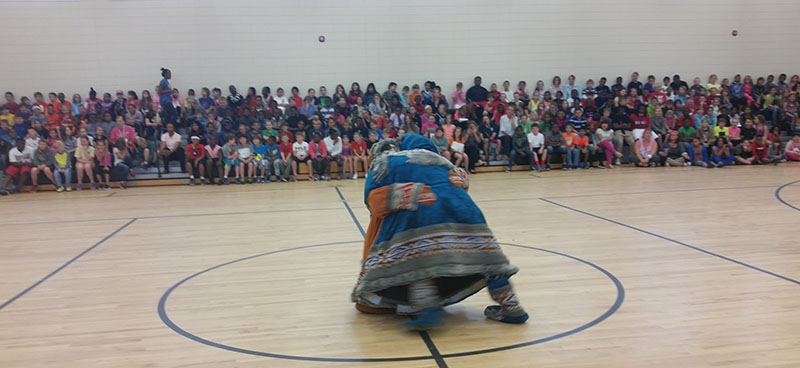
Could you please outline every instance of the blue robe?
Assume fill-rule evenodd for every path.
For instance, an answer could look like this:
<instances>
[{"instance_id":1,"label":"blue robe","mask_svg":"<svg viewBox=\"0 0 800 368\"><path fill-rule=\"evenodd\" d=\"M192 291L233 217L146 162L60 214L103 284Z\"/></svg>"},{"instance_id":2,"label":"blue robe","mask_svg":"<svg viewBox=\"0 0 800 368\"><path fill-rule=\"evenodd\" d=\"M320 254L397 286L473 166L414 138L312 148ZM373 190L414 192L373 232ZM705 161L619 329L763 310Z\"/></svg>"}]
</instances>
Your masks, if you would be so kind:
<instances>
[{"instance_id":1,"label":"blue robe","mask_svg":"<svg viewBox=\"0 0 800 368\"><path fill-rule=\"evenodd\" d=\"M481 211L466 192L466 173L438 155L435 147L429 139L419 135L406 134L400 145L400 152L386 154L377 158L371 167L365 187L365 200L368 207L381 207L381 211L371 208L373 214L365 243L365 255L360 276L352 296L354 302L376 308L396 308L398 313L416 313L406 297L409 283L433 279L439 288L442 306L458 302L480 290L486 285L485 276L512 276L518 269L508 262L487 224ZM398 207L403 198L415 197L415 192L403 197L394 189L405 183L413 183L430 191L436 199L432 203L413 205L411 209ZM389 195L369 196L380 190ZM376 218L376 212L385 214Z\"/></svg>"}]
</instances>

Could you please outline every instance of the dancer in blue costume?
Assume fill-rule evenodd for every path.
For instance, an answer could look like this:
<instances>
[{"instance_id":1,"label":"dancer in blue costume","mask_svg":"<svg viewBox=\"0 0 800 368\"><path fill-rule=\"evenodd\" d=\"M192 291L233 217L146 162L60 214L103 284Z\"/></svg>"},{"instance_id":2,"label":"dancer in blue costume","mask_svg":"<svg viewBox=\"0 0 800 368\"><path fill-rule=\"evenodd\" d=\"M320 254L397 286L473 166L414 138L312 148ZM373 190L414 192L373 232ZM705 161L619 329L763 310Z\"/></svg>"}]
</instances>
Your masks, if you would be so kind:
<instances>
[{"instance_id":1,"label":"dancer in blue costume","mask_svg":"<svg viewBox=\"0 0 800 368\"><path fill-rule=\"evenodd\" d=\"M529 316L520 305L508 279L519 270L509 263L487 225L482 213L467 193L469 184L467 174L436 153L437 149L429 139L416 134L406 134L400 142L389 139L375 144L372 149L373 158L365 188L365 201L371 212L371 219L365 238L362 269L352 296L358 310L367 313L393 313L415 315L415 319L405 325L415 329L425 329L441 324L441 307L459 302L487 286L491 296L498 304L486 308L484 312L488 318L508 323L524 323Z\"/></svg>"}]
</instances>

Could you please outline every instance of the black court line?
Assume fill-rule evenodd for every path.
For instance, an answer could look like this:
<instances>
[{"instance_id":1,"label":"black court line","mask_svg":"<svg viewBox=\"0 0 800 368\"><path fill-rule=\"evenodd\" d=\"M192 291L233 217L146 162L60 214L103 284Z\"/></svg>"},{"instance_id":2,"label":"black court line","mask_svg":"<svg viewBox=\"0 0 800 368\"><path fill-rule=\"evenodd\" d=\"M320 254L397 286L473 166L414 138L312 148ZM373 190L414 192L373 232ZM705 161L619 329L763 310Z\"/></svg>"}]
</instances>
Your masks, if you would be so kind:
<instances>
[{"instance_id":1,"label":"black court line","mask_svg":"<svg viewBox=\"0 0 800 368\"><path fill-rule=\"evenodd\" d=\"M730 190L753 189L771 188L775 186L771 185L760 185L758 186L733 187L721 188L700 188L678 189L673 190L651 191L630 192L616 193L581 194L577 195L549 196L543 197L548 199L557 198L576 198L583 197L604 196L627 195L650 194L671 193L690 192L713 191Z\"/></svg>"},{"instance_id":2,"label":"black court line","mask_svg":"<svg viewBox=\"0 0 800 368\"><path fill-rule=\"evenodd\" d=\"M245 211L237 212L210 213L196 214L171 215L149 216L139 216L135 218L141 220L150 219L177 218L216 216L239 215L267 213L274 213L277 211L273 209L271 210ZM119 218L112 218L90 219L72 220L50 221L14 223L0 223L0 226L21 225L39 225L50 224L91 222L102 221L107 221L130 220L132 217L123 217ZM328 207L326 208L290 209L278 210L282 212L328 211L339 210L341 209L337 207Z\"/></svg>"},{"instance_id":3,"label":"black court line","mask_svg":"<svg viewBox=\"0 0 800 368\"><path fill-rule=\"evenodd\" d=\"M447 368L447 365L438 349L426 331L420 331L419 334L437 364L438 368ZM344 197L337 185L335 188L337 193L358 229L364 238L366 234L365 231L352 210L347 201Z\"/></svg>"},{"instance_id":4,"label":"black court line","mask_svg":"<svg viewBox=\"0 0 800 368\"><path fill-rule=\"evenodd\" d=\"M447 365L438 349L432 340L427 331L419 331L420 336L431 353L432 356L438 367L442 368L446 368Z\"/></svg>"},{"instance_id":5,"label":"black court line","mask_svg":"<svg viewBox=\"0 0 800 368\"><path fill-rule=\"evenodd\" d=\"M335 188L341 201L342 201L350 215L355 224L360 232L362 236L362 237L366 235L365 231L361 225L347 201L344 197L337 185Z\"/></svg>"},{"instance_id":6,"label":"black court line","mask_svg":"<svg viewBox=\"0 0 800 368\"><path fill-rule=\"evenodd\" d=\"M74 262L116 235L138 219L134 218L129 221L90 247L86 249L47 275L35 283L2 304L0 304L0 310L1 310L13 302L26 294Z\"/></svg>"},{"instance_id":7,"label":"black court line","mask_svg":"<svg viewBox=\"0 0 800 368\"><path fill-rule=\"evenodd\" d=\"M775 187L772 185L762 185L758 186L740 187L718 188L707 188L685 189L654 191L627 192L605 193L568 195L558 196L534 197L506 198L495 199L479 200L476 202L497 202L508 201L531 200L539 200L543 198L551 199L572 198L604 196L634 195L645 194L658 194L665 193L688 192L716 191L725 190L756 189L770 188Z\"/></svg>"},{"instance_id":8,"label":"black court line","mask_svg":"<svg viewBox=\"0 0 800 368\"><path fill-rule=\"evenodd\" d=\"M720 254L709 251L699 247L695 246L661 235L627 224L597 215L570 207L541 197L540 200L562 208L570 210L588 216L634 230L681 246L739 265L795 284L800 285L800 281L772 272Z\"/></svg>"},{"instance_id":9,"label":"black court line","mask_svg":"<svg viewBox=\"0 0 800 368\"><path fill-rule=\"evenodd\" d=\"M111 197L117 194L117 192L113 192L108 195L105 197Z\"/></svg>"},{"instance_id":10,"label":"black court line","mask_svg":"<svg viewBox=\"0 0 800 368\"><path fill-rule=\"evenodd\" d=\"M241 348L213 341L194 334L178 326L169 316L167 309L168 299L173 292L188 281L212 271L241 262L271 255L301 250L358 243L360 241L345 241L339 242L300 246L292 248L281 249L245 257L216 265L195 273L183 279L172 286L163 294L158 303L158 314L162 321L171 329L182 336L192 340L212 347L244 354L280 359L321 362L355 362L366 363L435 360L438 353L438 348L430 355L418 356L371 358L362 358L358 357L344 358L301 356L266 352ZM527 347L567 337L593 327L612 316L621 306L625 297L625 290L619 279L610 272L589 261L560 252L525 245L506 243L500 243L501 245L543 252L567 258L593 268L606 276L614 285L616 289L616 298L614 304L603 314L573 329L534 340L503 346L445 354L441 354L442 361L448 358L471 356L492 353Z\"/></svg>"},{"instance_id":11,"label":"black court line","mask_svg":"<svg viewBox=\"0 0 800 368\"><path fill-rule=\"evenodd\" d=\"M784 200L781 196L781 191L785 188L794 184L799 183L800 183L800 180L799 180L791 182L782 185L776 189L775 194L776 199L785 205L795 210L800 211L800 208L791 204Z\"/></svg>"}]
</instances>

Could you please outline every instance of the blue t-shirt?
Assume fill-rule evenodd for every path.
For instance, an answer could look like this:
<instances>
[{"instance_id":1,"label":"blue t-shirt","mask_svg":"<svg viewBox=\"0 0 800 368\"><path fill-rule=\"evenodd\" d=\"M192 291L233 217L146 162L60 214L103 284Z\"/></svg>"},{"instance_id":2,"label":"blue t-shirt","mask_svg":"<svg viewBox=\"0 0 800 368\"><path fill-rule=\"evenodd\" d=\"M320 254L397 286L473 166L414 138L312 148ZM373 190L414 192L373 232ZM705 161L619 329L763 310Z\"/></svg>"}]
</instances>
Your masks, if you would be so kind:
<instances>
[{"instance_id":1,"label":"blue t-shirt","mask_svg":"<svg viewBox=\"0 0 800 368\"><path fill-rule=\"evenodd\" d=\"M208 97L200 97L198 101L201 106L206 110L207 110L212 106L214 106L214 101L212 98Z\"/></svg>"},{"instance_id":2,"label":"blue t-shirt","mask_svg":"<svg viewBox=\"0 0 800 368\"><path fill-rule=\"evenodd\" d=\"M267 149L266 145L260 144L259 146L255 146L255 145L252 146L252 150L253 154L257 156L261 155L260 159L265 159L267 155Z\"/></svg>"},{"instance_id":3,"label":"blue t-shirt","mask_svg":"<svg viewBox=\"0 0 800 368\"><path fill-rule=\"evenodd\" d=\"M272 158L280 157L279 156L279 146L278 144L270 145L268 144L264 146L267 153L267 157Z\"/></svg>"},{"instance_id":4,"label":"blue t-shirt","mask_svg":"<svg viewBox=\"0 0 800 368\"><path fill-rule=\"evenodd\" d=\"M159 100L162 105L168 102L171 104L172 100L172 94L171 90L172 90L169 84L169 81L165 78L160 81L159 85L161 90L163 90L167 89L171 92L167 93L159 93Z\"/></svg>"}]
</instances>

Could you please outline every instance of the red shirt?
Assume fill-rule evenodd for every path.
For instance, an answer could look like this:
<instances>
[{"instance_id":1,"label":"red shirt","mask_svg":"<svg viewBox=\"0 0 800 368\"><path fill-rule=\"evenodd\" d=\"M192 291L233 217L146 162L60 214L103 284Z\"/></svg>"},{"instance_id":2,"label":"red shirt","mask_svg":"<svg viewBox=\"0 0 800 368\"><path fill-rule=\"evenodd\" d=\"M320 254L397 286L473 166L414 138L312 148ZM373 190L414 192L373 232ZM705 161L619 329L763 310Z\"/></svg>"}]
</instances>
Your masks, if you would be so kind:
<instances>
[{"instance_id":1,"label":"red shirt","mask_svg":"<svg viewBox=\"0 0 800 368\"><path fill-rule=\"evenodd\" d=\"M293 152L293 148L291 143L283 143L279 145L279 150L282 155L283 156L287 158L291 156Z\"/></svg>"},{"instance_id":2,"label":"red shirt","mask_svg":"<svg viewBox=\"0 0 800 368\"><path fill-rule=\"evenodd\" d=\"M353 141L350 146L351 148L351 152L355 155L364 155L366 151L366 142L362 140L360 143Z\"/></svg>"},{"instance_id":3,"label":"red shirt","mask_svg":"<svg viewBox=\"0 0 800 368\"><path fill-rule=\"evenodd\" d=\"M15 114L16 115L19 111L19 104L15 102L11 101L13 102L7 102L6 105L8 108L11 114Z\"/></svg>"},{"instance_id":4,"label":"red shirt","mask_svg":"<svg viewBox=\"0 0 800 368\"><path fill-rule=\"evenodd\" d=\"M633 114L630 117L630 118L632 122L632 128L635 129L645 129L649 127L650 127L651 123L649 116L645 115L641 115Z\"/></svg>"},{"instance_id":5,"label":"red shirt","mask_svg":"<svg viewBox=\"0 0 800 368\"><path fill-rule=\"evenodd\" d=\"M654 93L649 96L651 98L655 97L656 98L659 105L663 105L666 102L667 98L666 94L662 93L658 92L660 93Z\"/></svg>"},{"instance_id":6,"label":"red shirt","mask_svg":"<svg viewBox=\"0 0 800 368\"><path fill-rule=\"evenodd\" d=\"M303 103L303 99L299 96L291 96L287 99L289 99L290 105L293 105L297 107L298 109L302 107Z\"/></svg>"},{"instance_id":7,"label":"red shirt","mask_svg":"<svg viewBox=\"0 0 800 368\"><path fill-rule=\"evenodd\" d=\"M54 129L58 129L60 126L62 118L60 114L56 113L51 114L47 113L45 116L47 123L45 127L48 130Z\"/></svg>"},{"instance_id":8,"label":"red shirt","mask_svg":"<svg viewBox=\"0 0 800 368\"><path fill-rule=\"evenodd\" d=\"M753 152L756 157L756 159L767 159L768 157L768 152L766 144L760 144L754 141L751 146L753 148L751 148Z\"/></svg>"},{"instance_id":9,"label":"red shirt","mask_svg":"<svg viewBox=\"0 0 800 368\"><path fill-rule=\"evenodd\" d=\"M198 143L197 145L189 143L186 147L186 155L188 159L193 160L199 159L205 156L206 151L204 145Z\"/></svg>"}]
</instances>

